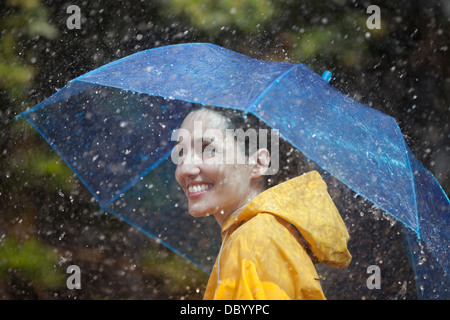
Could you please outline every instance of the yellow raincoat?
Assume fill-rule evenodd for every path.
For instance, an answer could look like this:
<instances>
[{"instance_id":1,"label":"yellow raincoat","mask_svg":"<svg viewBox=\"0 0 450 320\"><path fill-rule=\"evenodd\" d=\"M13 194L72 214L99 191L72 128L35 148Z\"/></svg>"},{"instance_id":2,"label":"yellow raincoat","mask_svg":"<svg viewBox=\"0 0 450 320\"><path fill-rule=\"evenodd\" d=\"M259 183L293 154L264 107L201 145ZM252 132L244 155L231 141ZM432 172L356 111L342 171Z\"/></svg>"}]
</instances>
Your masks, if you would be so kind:
<instances>
[{"instance_id":1,"label":"yellow raincoat","mask_svg":"<svg viewBox=\"0 0 450 320\"><path fill-rule=\"evenodd\" d=\"M325 299L314 264L319 261L335 267L344 268L351 262L351 256L347 249L348 233L339 213L329 195L325 183L315 170L266 190L249 202L243 209L227 218L222 227L222 246L208 282L204 299Z\"/></svg>"}]
</instances>

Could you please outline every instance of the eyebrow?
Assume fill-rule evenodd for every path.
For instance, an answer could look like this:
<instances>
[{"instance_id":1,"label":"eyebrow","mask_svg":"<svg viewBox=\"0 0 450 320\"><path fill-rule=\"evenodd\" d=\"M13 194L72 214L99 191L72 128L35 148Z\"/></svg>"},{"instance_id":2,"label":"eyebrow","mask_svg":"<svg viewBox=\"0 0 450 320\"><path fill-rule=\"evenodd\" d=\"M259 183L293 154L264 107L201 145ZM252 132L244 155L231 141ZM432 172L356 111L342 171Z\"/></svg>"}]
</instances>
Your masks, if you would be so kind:
<instances>
[{"instance_id":1,"label":"eyebrow","mask_svg":"<svg viewBox=\"0 0 450 320\"><path fill-rule=\"evenodd\" d=\"M198 142L212 142L216 140L216 138L214 137L201 137L203 138L199 138L193 143ZM183 142L183 140L179 141L176 141L178 142L174 145L176 146Z\"/></svg>"},{"instance_id":2,"label":"eyebrow","mask_svg":"<svg viewBox=\"0 0 450 320\"><path fill-rule=\"evenodd\" d=\"M203 142L203 141L212 142L216 140L216 138L211 136L212 137L206 137L208 136L201 138L197 139L197 141L200 140Z\"/></svg>"}]
</instances>

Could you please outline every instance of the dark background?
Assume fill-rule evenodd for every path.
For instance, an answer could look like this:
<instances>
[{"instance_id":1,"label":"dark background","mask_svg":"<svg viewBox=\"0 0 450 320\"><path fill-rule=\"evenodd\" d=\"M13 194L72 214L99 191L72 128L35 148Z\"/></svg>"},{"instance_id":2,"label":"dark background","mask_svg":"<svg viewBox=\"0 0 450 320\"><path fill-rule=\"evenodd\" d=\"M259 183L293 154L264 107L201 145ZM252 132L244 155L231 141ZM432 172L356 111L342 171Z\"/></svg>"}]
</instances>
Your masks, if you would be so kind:
<instances>
[{"instance_id":1,"label":"dark background","mask_svg":"<svg viewBox=\"0 0 450 320\"><path fill-rule=\"evenodd\" d=\"M309 0L259 1L255 0L185 1L178 0L156 1L112 1L0 0L0 299L201 299L208 275L124 223L108 215L97 214L98 206L82 184L58 156L26 121L14 120L14 116L50 96L72 79L102 65L142 50L172 44L190 42L210 42L253 57L267 60L305 63L320 75L326 69L333 73L331 84L351 97L392 116L397 120L406 140L418 159L433 173L448 195L450 188L449 156L450 74L449 52L450 36L450 3L446 1L383 1ZM66 268L73 263L79 265L82 271L82 290L69 290L66 286ZM367 29L366 22L370 15L365 11L369 5L378 5L381 10L381 29ZM66 22L70 15L65 11L69 5L77 5L81 10L81 29L67 29ZM369 290L364 298L413 298L409 295L373 295Z\"/></svg>"}]
</instances>

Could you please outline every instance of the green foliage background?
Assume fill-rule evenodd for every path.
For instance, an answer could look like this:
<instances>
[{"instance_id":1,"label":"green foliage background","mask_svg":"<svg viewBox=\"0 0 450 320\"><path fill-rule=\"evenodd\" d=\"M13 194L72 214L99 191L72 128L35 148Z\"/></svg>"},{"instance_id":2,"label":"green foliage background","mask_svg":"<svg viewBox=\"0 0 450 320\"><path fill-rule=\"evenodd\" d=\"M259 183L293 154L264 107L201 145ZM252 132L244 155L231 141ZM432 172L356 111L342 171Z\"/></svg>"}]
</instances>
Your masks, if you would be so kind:
<instances>
[{"instance_id":1,"label":"green foliage background","mask_svg":"<svg viewBox=\"0 0 450 320\"><path fill-rule=\"evenodd\" d=\"M171 44L187 42L211 42L256 58L305 63L318 73L329 70L334 74L331 84L348 95L396 118L411 148L426 167L430 169L447 192L450 186L449 173L449 143L450 67L448 50L450 35L450 7L445 0L426 1L286 0L234 0L202 1L198 0L118 1L5 0L0 5L0 299L201 299L208 276L189 263L114 217L97 213L98 207L89 193L57 155L25 121L15 121L14 116L48 97L72 79L102 65L141 50ZM83 290L67 290L65 269L71 264L79 265L83 273ZM79 6L82 14L81 29L68 30L66 9L70 4ZM369 30L366 25L368 6L376 4L381 8L381 29Z\"/></svg>"}]
</instances>

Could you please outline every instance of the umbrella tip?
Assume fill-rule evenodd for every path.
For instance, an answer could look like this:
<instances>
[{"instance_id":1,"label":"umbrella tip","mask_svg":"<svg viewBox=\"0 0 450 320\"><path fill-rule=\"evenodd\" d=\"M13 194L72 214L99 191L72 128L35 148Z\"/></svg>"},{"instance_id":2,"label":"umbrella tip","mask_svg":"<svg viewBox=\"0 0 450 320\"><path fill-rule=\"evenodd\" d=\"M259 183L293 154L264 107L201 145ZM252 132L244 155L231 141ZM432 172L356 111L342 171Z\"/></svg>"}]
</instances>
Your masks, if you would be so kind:
<instances>
[{"instance_id":1,"label":"umbrella tip","mask_svg":"<svg viewBox=\"0 0 450 320\"><path fill-rule=\"evenodd\" d=\"M321 77L327 82L329 83L330 80L332 76L332 73L329 71L324 71Z\"/></svg>"}]
</instances>

